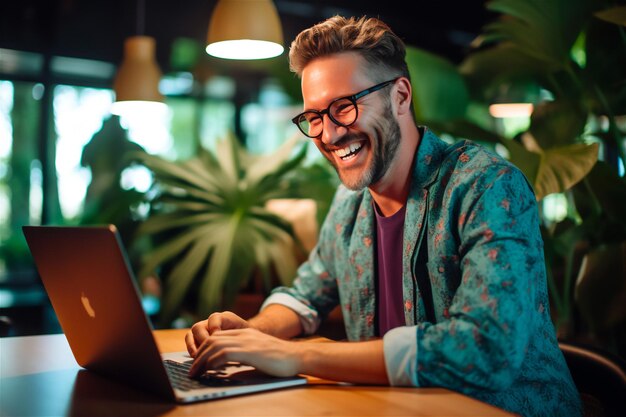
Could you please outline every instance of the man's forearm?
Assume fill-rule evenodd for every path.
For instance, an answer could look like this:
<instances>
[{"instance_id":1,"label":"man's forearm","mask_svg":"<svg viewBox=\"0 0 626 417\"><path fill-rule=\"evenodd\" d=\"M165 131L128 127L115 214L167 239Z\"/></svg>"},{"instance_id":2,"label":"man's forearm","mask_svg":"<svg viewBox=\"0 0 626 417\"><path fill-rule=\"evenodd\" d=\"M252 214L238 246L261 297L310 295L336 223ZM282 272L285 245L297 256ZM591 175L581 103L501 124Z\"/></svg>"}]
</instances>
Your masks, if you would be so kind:
<instances>
[{"instance_id":1,"label":"man's forearm","mask_svg":"<svg viewBox=\"0 0 626 417\"><path fill-rule=\"evenodd\" d=\"M385 364L382 339L363 342L318 342L296 341L289 344L292 356L298 363L299 373L305 374L325 379L347 382L382 385L389 385ZM284 339L289 339L300 335L303 330L299 316L292 309L280 304L271 304L248 321L251 327L270 335Z\"/></svg>"},{"instance_id":2,"label":"man's forearm","mask_svg":"<svg viewBox=\"0 0 626 417\"><path fill-rule=\"evenodd\" d=\"M330 342L326 343L306 342L295 342L294 346L299 360L299 368L300 373L326 379L347 382L366 384L389 385L385 364L382 339L363 342Z\"/></svg>"},{"instance_id":3,"label":"man's forearm","mask_svg":"<svg viewBox=\"0 0 626 417\"><path fill-rule=\"evenodd\" d=\"M248 321L251 327L255 328L267 334L284 339L288 339L300 335L303 331L299 316L294 311L287 307L279 304L271 304L264 309L258 314Z\"/></svg>"}]
</instances>

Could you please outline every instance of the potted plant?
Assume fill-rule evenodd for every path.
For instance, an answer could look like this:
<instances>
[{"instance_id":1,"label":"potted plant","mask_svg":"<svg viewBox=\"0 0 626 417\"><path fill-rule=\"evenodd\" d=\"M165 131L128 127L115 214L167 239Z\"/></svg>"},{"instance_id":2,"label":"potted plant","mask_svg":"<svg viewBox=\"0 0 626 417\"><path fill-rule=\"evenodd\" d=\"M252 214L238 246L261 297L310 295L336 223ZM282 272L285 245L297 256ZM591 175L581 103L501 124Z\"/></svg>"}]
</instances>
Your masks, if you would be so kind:
<instances>
[{"instance_id":1,"label":"potted plant","mask_svg":"<svg viewBox=\"0 0 626 417\"><path fill-rule=\"evenodd\" d=\"M290 223L265 207L269 200L283 198L302 198L304 191L317 187L318 210L327 206L335 187L331 174L317 166L304 166L307 145L296 138L287 141L273 153L265 155L251 155L231 135L218 143L215 153L201 148L197 156L185 161L170 161L164 158L143 153L137 156L138 160L154 173L154 196L150 201L150 214L138 231L140 236L150 236L153 247L145 255L139 277L159 276L162 280L161 320L167 326L187 308L191 313L190 321L206 316L214 311L232 307L238 293L257 277L261 283L261 291L266 292L278 283L291 284L303 250Z\"/></svg>"}]
</instances>

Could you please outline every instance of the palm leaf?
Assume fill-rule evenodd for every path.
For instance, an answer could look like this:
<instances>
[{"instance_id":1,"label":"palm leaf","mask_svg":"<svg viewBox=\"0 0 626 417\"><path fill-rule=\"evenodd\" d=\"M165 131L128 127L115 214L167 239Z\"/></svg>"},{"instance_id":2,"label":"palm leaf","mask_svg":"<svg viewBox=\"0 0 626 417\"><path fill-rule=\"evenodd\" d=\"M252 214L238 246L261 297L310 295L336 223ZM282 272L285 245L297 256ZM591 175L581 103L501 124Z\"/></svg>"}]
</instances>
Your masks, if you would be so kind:
<instances>
[{"instance_id":1,"label":"palm leaf","mask_svg":"<svg viewBox=\"0 0 626 417\"><path fill-rule=\"evenodd\" d=\"M212 236L207 234L195 240L185 255L178 264L174 267L170 273L165 290L168 295L165 299L162 315L165 320L170 321L175 315L177 311L199 270L206 262L210 255L210 250L216 243Z\"/></svg>"},{"instance_id":2,"label":"palm leaf","mask_svg":"<svg viewBox=\"0 0 626 417\"><path fill-rule=\"evenodd\" d=\"M241 164L240 159L241 150L238 141L230 134L226 140L220 141L216 144L216 159L225 177L233 183L237 183L240 178L240 174Z\"/></svg>"},{"instance_id":3,"label":"palm leaf","mask_svg":"<svg viewBox=\"0 0 626 417\"><path fill-rule=\"evenodd\" d=\"M219 225L214 232L216 237L220 240L221 244L215 246L206 276L202 282L199 291L200 309L201 316L206 316L208 312L214 311L214 309L222 304L222 297L230 295L225 293L227 280L230 270L231 265L234 261L234 253L235 239L239 225L239 221L236 216L231 216ZM240 264L249 263L248 259L242 259L241 253L238 253L236 262ZM236 281L241 283L242 279L239 277Z\"/></svg>"},{"instance_id":4,"label":"palm leaf","mask_svg":"<svg viewBox=\"0 0 626 417\"><path fill-rule=\"evenodd\" d=\"M189 229L161 245L149 253L143 267L140 272L139 276L147 276L151 274L156 270L158 266L173 258L182 252L193 242L199 237L203 235L211 232L212 224L207 224L194 229Z\"/></svg>"},{"instance_id":5,"label":"palm leaf","mask_svg":"<svg viewBox=\"0 0 626 417\"><path fill-rule=\"evenodd\" d=\"M165 194L161 194L152 200L151 204L156 207L167 207L174 211L202 211L213 210L217 205L204 201L195 201L189 200L188 196L184 196Z\"/></svg>"},{"instance_id":6,"label":"palm leaf","mask_svg":"<svg viewBox=\"0 0 626 417\"><path fill-rule=\"evenodd\" d=\"M182 184L186 184L202 188L206 188L206 183L202 181L203 180L183 167L171 162L149 154L145 153L138 155L138 160L161 177L163 179L168 179L171 181L177 181Z\"/></svg>"},{"instance_id":7,"label":"palm leaf","mask_svg":"<svg viewBox=\"0 0 626 417\"><path fill-rule=\"evenodd\" d=\"M270 155L264 155L257 158L253 163L248 166L246 178L250 183L258 183L261 179L273 174L276 174L277 170L288 161L291 156L296 145L301 142L300 135L297 135L284 142L277 150Z\"/></svg>"},{"instance_id":8,"label":"palm leaf","mask_svg":"<svg viewBox=\"0 0 626 417\"><path fill-rule=\"evenodd\" d=\"M159 233L174 228L183 227L185 226L190 227L199 224L209 223L217 219L220 215L215 213L207 212L196 214L191 213L187 215L181 216L181 213L173 212L175 213L167 213L151 217L138 227L138 232L141 233L150 234Z\"/></svg>"},{"instance_id":9,"label":"palm leaf","mask_svg":"<svg viewBox=\"0 0 626 417\"><path fill-rule=\"evenodd\" d=\"M152 199L150 216L138 233L155 236L161 242L146 257L141 273L146 274L159 270L167 272L162 314L165 321L173 318L192 289L198 291L198 303L196 311L203 316L219 308L226 308L244 283L248 282L253 271L259 271L267 288L272 284L271 275L276 273L280 282L287 283L293 278L296 263L293 244L299 245L291 226L287 221L266 210L264 206L267 200L274 197L298 198L299 186L312 180L304 176L288 176L300 167L306 156L306 146L294 137L285 142L275 153L268 155L250 155L231 135L218 144L216 154L202 149L195 158L181 162L170 161L154 156L142 155L140 161L154 172L156 196Z\"/></svg>"},{"instance_id":10,"label":"palm leaf","mask_svg":"<svg viewBox=\"0 0 626 417\"><path fill-rule=\"evenodd\" d=\"M612 8L611 8L594 13L595 16L600 19L608 22L623 26L626 26L626 6L617 6Z\"/></svg>"}]
</instances>

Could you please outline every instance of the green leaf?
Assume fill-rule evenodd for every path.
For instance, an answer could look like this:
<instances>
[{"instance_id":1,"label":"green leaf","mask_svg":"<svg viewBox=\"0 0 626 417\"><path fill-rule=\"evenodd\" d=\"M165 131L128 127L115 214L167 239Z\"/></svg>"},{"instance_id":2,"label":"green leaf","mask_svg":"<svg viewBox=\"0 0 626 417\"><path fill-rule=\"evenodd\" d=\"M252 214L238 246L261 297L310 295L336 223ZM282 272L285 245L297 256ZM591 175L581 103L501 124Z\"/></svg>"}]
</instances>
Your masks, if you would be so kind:
<instances>
[{"instance_id":1,"label":"green leaf","mask_svg":"<svg viewBox=\"0 0 626 417\"><path fill-rule=\"evenodd\" d=\"M582 316L593 332L597 333L606 331L617 324L622 323L626 320L626 304L624 300L626 296L626 286L623 279L615 279L626 276L626 241L616 244L603 246L591 252L585 256L575 288L575 299Z\"/></svg>"},{"instance_id":2,"label":"green leaf","mask_svg":"<svg viewBox=\"0 0 626 417\"><path fill-rule=\"evenodd\" d=\"M291 160L285 161L276 168L274 172L268 174L261 178L257 184L258 190L260 194L265 194L264 198L258 201L260 204L264 204L268 199L274 198L289 197L293 193L286 192L280 188L280 185L286 175L300 165L305 159L307 151L306 146L302 146Z\"/></svg>"},{"instance_id":3,"label":"green leaf","mask_svg":"<svg viewBox=\"0 0 626 417\"><path fill-rule=\"evenodd\" d=\"M276 151L269 155L264 155L257 158L247 169L247 180L253 183L258 183L263 178L272 174L289 160L293 153L295 146L302 141L301 135L297 135L284 142Z\"/></svg>"},{"instance_id":4,"label":"green leaf","mask_svg":"<svg viewBox=\"0 0 626 417\"><path fill-rule=\"evenodd\" d=\"M510 42L502 42L492 47L474 52L468 55L459 66L459 72L464 76L472 96L478 100L491 100L494 95L494 90L498 88L503 84L519 79L525 79L556 71L560 66L521 53L518 46Z\"/></svg>"},{"instance_id":5,"label":"green leaf","mask_svg":"<svg viewBox=\"0 0 626 417\"><path fill-rule=\"evenodd\" d=\"M146 261L139 275L140 277L147 276L155 270L157 266L162 264L166 261L176 256L182 252L200 236L211 233L212 224L207 224L187 231L178 235L152 251L146 255Z\"/></svg>"},{"instance_id":6,"label":"green leaf","mask_svg":"<svg viewBox=\"0 0 626 417\"><path fill-rule=\"evenodd\" d=\"M225 284L227 280L231 263L249 264L251 260L241 257L242 253L238 253L236 261L234 258L234 246L237 229L239 226L239 219L233 215L227 222L220 224L218 229L214 232L221 242L221 244L215 247L207 273L202 282L199 291L199 297L200 303L199 310L203 316L219 307L221 302L221 298L224 294ZM236 281L241 283L241 277Z\"/></svg>"},{"instance_id":7,"label":"green leaf","mask_svg":"<svg viewBox=\"0 0 626 417\"><path fill-rule=\"evenodd\" d=\"M541 161L541 155L536 152L532 152L528 150L522 145L513 140L507 140L502 142L509 152L510 156L509 160L522 171L532 186L535 192L537 200L539 200L544 197L537 194L537 185L536 185L539 168Z\"/></svg>"},{"instance_id":8,"label":"green leaf","mask_svg":"<svg viewBox=\"0 0 626 417\"><path fill-rule=\"evenodd\" d=\"M531 116L531 122L529 130L539 145L544 149L556 146L561 146L576 143L583 131L587 121L587 111L580 106L578 102L570 100L558 100L556 101L544 102L536 105Z\"/></svg>"},{"instance_id":9,"label":"green leaf","mask_svg":"<svg viewBox=\"0 0 626 417\"><path fill-rule=\"evenodd\" d=\"M560 193L570 188L581 180L590 172L597 160L598 156L598 143L588 145L586 144L576 144L552 148L543 151L540 155L540 162L534 184L535 193L538 200L552 193Z\"/></svg>"},{"instance_id":10,"label":"green leaf","mask_svg":"<svg viewBox=\"0 0 626 417\"><path fill-rule=\"evenodd\" d=\"M225 139L217 142L216 147L216 154L218 163L221 167L224 174L234 185L240 178L240 174L241 166L240 155L242 151L238 142L234 135L229 133Z\"/></svg>"},{"instance_id":11,"label":"green leaf","mask_svg":"<svg viewBox=\"0 0 626 417\"><path fill-rule=\"evenodd\" d=\"M536 48L536 45L541 44L541 40L547 35L546 33L536 32L524 22L517 20L503 20L501 21L492 23L487 25L486 29L498 35L491 35L504 41L509 42L515 46L521 55L532 58L550 66L560 68L564 67L563 51L555 50L551 50L548 48ZM552 44L552 48L558 48L558 46Z\"/></svg>"},{"instance_id":12,"label":"green leaf","mask_svg":"<svg viewBox=\"0 0 626 417\"><path fill-rule=\"evenodd\" d=\"M591 101L590 105L594 113L604 115L612 113L615 115L626 114L626 38L623 27L610 24L598 19L593 19L587 28L585 43L586 65L584 69L584 77L593 83L590 87L596 86L596 89L591 89L588 96Z\"/></svg>"},{"instance_id":13,"label":"green leaf","mask_svg":"<svg viewBox=\"0 0 626 417\"><path fill-rule=\"evenodd\" d=\"M205 264L210 255L210 249L216 244L215 240L210 235L206 234L194 241L191 247L177 265L172 270L168 276L164 290L164 298L162 315L165 321L169 322L173 319L181 304L185 295L188 291L201 266Z\"/></svg>"},{"instance_id":14,"label":"green leaf","mask_svg":"<svg viewBox=\"0 0 626 417\"><path fill-rule=\"evenodd\" d=\"M602 161L598 161L593 168L587 177L594 194L608 219L617 224L621 224L622 230L626 230L626 178L620 177L617 171L606 163Z\"/></svg>"},{"instance_id":15,"label":"green leaf","mask_svg":"<svg viewBox=\"0 0 626 417\"><path fill-rule=\"evenodd\" d=\"M510 160L523 171L534 189L537 200L541 200L548 194L564 192L584 178L592 169L598 158L598 144L576 144L552 148L544 150L540 148L535 144L523 146L513 141L502 142L510 152ZM529 134L525 134L524 137L527 141L533 137Z\"/></svg>"},{"instance_id":16,"label":"green leaf","mask_svg":"<svg viewBox=\"0 0 626 417\"><path fill-rule=\"evenodd\" d=\"M182 167L174 163L167 161L162 158L155 156L145 153L147 154L140 154L138 158L145 166L160 175L177 179L186 184L193 185L200 188L204 188L206 183L202 181L203 180Z\"/></svg>"},{"instance_id":17,"label":"green leaf","mask_svg":"<svg viewBox=\"0 0 626 417\"><path fill-rule=\"evenodd\" d=\"M455 66L444 58L414 47L407 47L406 61L408 65L413 87L413 101L416 116L419 121L429 120L436 121L463 118L466 112L469 96L465 83Z\"/></svg>"},{"instance_id":18,"label":"green leaf","mask_svg":"<svg viewBox=\"0 0 626 417\"><path fill-rule=\"evenodd\" d=\"M602 20L622 26L626 26L626 6L618 6L607 9L594 13L594 16Z\"/></svg>"},{"instance_id":19,"label":"green leaf","mask_svg":"<svg viewBox=\"0 0 626 417\"><path fill-rule=\"evenodd\" d=\"M171 206L171 210L180 212L185 211L195 212L196 211L209 211L215 209L216 205L207 202L197 201L191 201L188 196L171 195L164 193L154 198L151 203L154 206Z\"/></svg>"},{"instance_id":20,"label":"green leaf","mask_svg":"<svg viewBox=\"0 0 626 417\"><path fill-rule=\"evenodd\" d=\"M462 120L434 121L427 122L427 125L434 130L447 133L457 138L462 138L475 141L480 141L490 143L501 143L505 141L503 137L496 133L485 129L476 124L469 121L461 119Z\"/></svg>"},{"instance_id":21,"label":"green leaf","mask_svg":"<svg viewBox=\"0 0 626 417\"><path fill-rule=\"evenodd\" d=\"M292 284L298 266L298 262L294 256L285 256L285 253L293 253L293 240L284 238L282 239L278 239L272 243L270 243L267 250L280 280L281 284L287 286Z\"/></svg>"},{"instance_id":22,"label":"green leaf","mask_svg":"<svg viewBox=\"0 0 626 417\"><path fill-rule=\"evenodd\" d=\"M162 214L150 217L142 224L138 227L138 232L142 234L150 234L159 233L169 229L176 228L183 226L189 226L200 225L212 222L221 216L218 214L208 212L210 213L191 214L181 217L180 213L172 213Z\"/></svg>"},{"instance_id":23,"label":"green leaf","mask_svg":"<svg viewBox=\"0 0 626 417\"><path fill-rule=\"evenodd\" d=\"M493 0L486 4L488 9L503 14L500 20L487 28L487 32L507 40L516 46L523 55L544 61L548 65L557 65L564 69L569 66L569 52L578 35L584 26L589 12L593 4L593 0Z\"/></svg>"}]
</instances>

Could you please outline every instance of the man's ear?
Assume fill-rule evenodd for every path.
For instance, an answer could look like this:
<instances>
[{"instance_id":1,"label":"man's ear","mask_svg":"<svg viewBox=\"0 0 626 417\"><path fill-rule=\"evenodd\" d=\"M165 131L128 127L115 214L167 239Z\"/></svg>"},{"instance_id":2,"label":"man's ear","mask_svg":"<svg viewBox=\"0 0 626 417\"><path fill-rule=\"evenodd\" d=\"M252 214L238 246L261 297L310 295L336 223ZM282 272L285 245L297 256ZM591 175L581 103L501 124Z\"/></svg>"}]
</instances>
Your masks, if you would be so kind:
<instances>
[{"instance_id":1,"label":"man's ear","mask_svg":"<svg viewBox=\"0 0 626 417\"><path fill-rule=\"evenodd\" d=\"M402 115L411 112L412 92L412 87L408 79L404 77L400 77L395 84L395 88L394 101L397 108L398 115Z\"/></svg>"}]
</instances>

